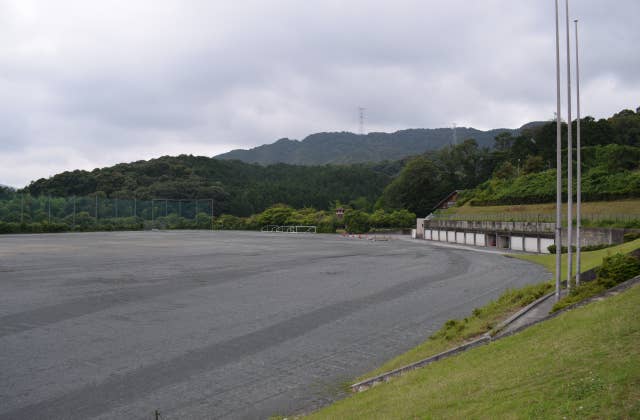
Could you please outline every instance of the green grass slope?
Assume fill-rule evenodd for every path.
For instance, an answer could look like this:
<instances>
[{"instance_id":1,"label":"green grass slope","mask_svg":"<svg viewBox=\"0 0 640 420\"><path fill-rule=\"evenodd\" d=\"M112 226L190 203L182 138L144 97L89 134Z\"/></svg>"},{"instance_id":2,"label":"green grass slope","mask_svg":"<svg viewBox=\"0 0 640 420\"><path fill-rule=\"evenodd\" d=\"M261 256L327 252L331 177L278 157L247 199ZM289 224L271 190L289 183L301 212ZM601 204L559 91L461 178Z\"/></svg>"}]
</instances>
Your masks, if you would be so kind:
<instances>
[{"instance_id":1,"label":"green grass slope","mask_svg":"<svg viewBox=\"0 0 640 420\"><path fill-rule=\"evenodd\" d=\"M624 293L565 313L556 318L534 326L518 334L428 366L361 393L353 395L309 416L317 419L374 418L608 418L639 418L640 412L640 286L636 286Z\"/></svg>"},{"instance_id":2,"label":"green grass slope","mask_svg":"<svg viewBox=\"0 0 640 420\"><path fill-rule=\"evenodd\" d=\"M640 248L640 238L639 239L612 247L594 251L585 252L581 252L581 272L589 270L602 264L603 258L616 253L628 254ZM539 264L543 266L551 272L555 274L555 254L514 254L513 257ZM567 267L567 254L562 254L562 269L563 281L566 277ZM575 271L575 254L573 257L574 264L573 268Z\"/></svg>"}]
</instances>

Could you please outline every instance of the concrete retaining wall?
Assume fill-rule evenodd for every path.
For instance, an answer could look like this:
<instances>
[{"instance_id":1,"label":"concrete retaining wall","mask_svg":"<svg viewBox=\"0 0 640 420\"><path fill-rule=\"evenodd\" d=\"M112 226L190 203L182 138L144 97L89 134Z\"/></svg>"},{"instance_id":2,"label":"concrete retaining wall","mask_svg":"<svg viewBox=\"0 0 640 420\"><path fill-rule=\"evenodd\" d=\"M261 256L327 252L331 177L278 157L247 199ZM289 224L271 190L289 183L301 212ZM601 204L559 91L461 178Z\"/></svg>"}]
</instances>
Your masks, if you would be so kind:
<instances>
[{"instance_id":1,"label":"concrete retaining wall","mask_svg":"<svg viewBox=\"0 0 640 420\"><path fill-rule=\"evenodd\" d=\"M624 234L632 230L620 228L581 228L581 242L583 246L607 244L618 244L623 243L623 238ZM567 234L566 229L563 229L562 236L562 242L563 246L567 246ZM572 232L573 241L574 245L576 241L576 232L574 228Z\"/></svg>"},{"instance_id":2,"label":"concrete retaining wall","mask_svg":"<svg viewBox=\"0 0 640 420\"><path fill-rule=\"evenodd\" d=\"M549 253L547 248L555 243L555 224L544 222L517 222L473 221L435 220L417 219L417 237L423 239L453 243L497 248L536 253ZM582 246L606 244L618 244L623 242L623 237L626 232L635 231L631 229L603 228L582 228ZM567 242L566 228L562 228L562 244L566 246ZM573 242L575 245L575 228L573 234Z\"/></svg>"},{"instance_id":3,"label":"concrete retaining wall","mask_svg":"<svg viewBox=\"0 0 640 420\"><path fill-rule=\"evenodd\" d=\"M486 247L490 247L535 253L549 253L547 248L554 243L554 239L536 236L511 235L507 233L458 232L454 231L433 230L426 227L423 236L424 240L429 240L460 244Z\"/></svg>"}]
</instances>

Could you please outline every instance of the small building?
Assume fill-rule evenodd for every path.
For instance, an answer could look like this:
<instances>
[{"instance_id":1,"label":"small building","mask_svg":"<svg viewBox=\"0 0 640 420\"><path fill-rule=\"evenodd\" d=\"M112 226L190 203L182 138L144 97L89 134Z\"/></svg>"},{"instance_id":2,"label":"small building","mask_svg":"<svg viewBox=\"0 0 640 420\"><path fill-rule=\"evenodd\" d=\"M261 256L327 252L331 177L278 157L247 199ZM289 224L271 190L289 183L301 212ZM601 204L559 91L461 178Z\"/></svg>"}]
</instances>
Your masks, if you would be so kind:
<instances>
[{"instance_id":1,"label":"small building","mask_svg":"<svg viewBox=\"0 0 640 420\"><path fill-rule=\"evenodd\" d=\"M338 219L342 219L344 216L344 212L345 212L344 208L340 207L335 209L335 214Z\"/></svg>"},{"instance_id":2,"label":"small building","mask_svg":"<svg viewBox=\"0 0 640 420\"><path fill-rule=\"evenodd\" d=\"M459 194L462 190L455 190L449 194L436 205L431 211L431 213L435 212L437 210L442 210L447 209L454 206L456 204Z\"/></svg>"}]
</instances>

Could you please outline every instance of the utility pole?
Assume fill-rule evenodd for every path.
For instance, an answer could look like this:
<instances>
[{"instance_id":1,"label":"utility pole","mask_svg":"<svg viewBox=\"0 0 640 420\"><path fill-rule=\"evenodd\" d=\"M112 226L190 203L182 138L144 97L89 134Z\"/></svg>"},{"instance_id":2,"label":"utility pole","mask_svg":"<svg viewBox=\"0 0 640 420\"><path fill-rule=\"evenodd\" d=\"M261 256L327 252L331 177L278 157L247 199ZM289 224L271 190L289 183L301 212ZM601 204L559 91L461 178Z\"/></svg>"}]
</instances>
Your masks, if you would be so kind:
<instances>
[{"instance_id":1,"label":"utility pole","mask_svg":"<svg viewBox=\"0 0 640 420\"><path fill-rule=\"evenodd\" d=\"M364 135L364 113L365 109L364 107L360 107L358 108L359 112L359 133L360 135Z\"/></svg>"},{"instance_id":2,"label":"utility pole","mask_svg":"<svg viewBox=\"0 0 640 420\"><path fill-rule=\"evenodd\" d=\"M555 0L555 16L556 38L556 79L557 87L556 91L557 97L556 126L556 216L555 239L556 250L555 269L555 298L557 302L560 297L561 261L561 216L562 193L562 170L561 147L561 107L560 84L560 67L559 44L559 28L558 5L558 0Z\"/></svg>"},{"instance_id":3,"label":"utility pole","mask_svg":"<svg viewBox=\"0 0 640 420\"><path fill-rule=\"evenodd\" d=\"M576 76L577 120L576 135L577 163L577 175L576 220L576 286L580 285L581 255L581 143L580 120L581 116L580 109L580 84L579 61L578 38L578 19L574 20L575 26L575 40L576 62Z\"/></svg>"},{"instance_id":4,"label":"utility pole","mask_svg":"<svg viewBox=\"0 0 640 420\"><path fill-rule=\"evenodd\" d=\"M572 244L573 240L572 236L573 224L573 210L572 206L573 200L573 156L572 137L571 96L571 76L570 53L570 37L569 14L569 0L565 0L566 8L566 30L567 52L567 108L568 116L567 121L568 127L567 131L568 135L567 144L567 222L567 249L567 289L571 290L572 272Z\"/></svg>"}]
</instances>

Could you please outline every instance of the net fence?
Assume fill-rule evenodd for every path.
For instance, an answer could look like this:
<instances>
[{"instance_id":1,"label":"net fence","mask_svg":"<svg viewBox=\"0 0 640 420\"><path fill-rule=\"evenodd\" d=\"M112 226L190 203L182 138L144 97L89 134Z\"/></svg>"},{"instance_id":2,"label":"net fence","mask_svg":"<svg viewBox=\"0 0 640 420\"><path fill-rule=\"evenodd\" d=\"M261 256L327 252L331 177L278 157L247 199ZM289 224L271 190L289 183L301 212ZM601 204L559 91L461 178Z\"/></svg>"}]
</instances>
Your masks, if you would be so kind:
<instances>
[{"instance_id":1,"label":"net fence","mask_svg":"<svg viewBox=\"0 0 640 420\"><path fill-rule=\"evenodd\" d=\"M135 198L104 197L99 195L62 197L48 196L33 196L26 194L14 194L9 197L0 198L0 233L8 231L22 232L26 231L101 230L112 230L169 229L173 228L192 229L213 229L215 200L209 198L187 199L165 198L154 198L150 200L143 200Z\"/></svg>"}]
</instances>

